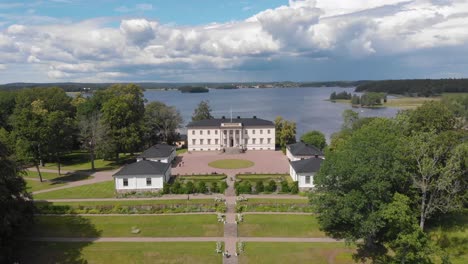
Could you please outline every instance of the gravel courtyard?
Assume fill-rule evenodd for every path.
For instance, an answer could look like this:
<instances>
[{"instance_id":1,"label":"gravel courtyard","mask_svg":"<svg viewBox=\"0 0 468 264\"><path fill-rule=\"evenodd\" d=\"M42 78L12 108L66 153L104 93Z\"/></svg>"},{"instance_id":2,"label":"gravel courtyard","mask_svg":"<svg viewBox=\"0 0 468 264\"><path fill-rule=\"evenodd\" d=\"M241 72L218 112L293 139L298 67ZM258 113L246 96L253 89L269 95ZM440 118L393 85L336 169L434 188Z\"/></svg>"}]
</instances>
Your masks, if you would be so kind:
<instances>
[{"instance_id":1,"label":"gravel courtyard","mask_svg":"<svg viewBox=\"0 0 468 264\"><path fill-rule=\"evenodd\" d=\"M213 151L197 151L189 153L188 152L177 156L175 165L173 165L172 171L172 175L208 174L215 172L218 173L225 173L231 175L241 173L255 173L259 174L264 173L289 173L289 164L286 156L280 151L259 150L257 151L248 151L242 154L226 154ZM240 169L221 169L210 167L208 163L221 159L240 159L249 160L255 163L252 167Z\"/></svg>"}]
</instances>

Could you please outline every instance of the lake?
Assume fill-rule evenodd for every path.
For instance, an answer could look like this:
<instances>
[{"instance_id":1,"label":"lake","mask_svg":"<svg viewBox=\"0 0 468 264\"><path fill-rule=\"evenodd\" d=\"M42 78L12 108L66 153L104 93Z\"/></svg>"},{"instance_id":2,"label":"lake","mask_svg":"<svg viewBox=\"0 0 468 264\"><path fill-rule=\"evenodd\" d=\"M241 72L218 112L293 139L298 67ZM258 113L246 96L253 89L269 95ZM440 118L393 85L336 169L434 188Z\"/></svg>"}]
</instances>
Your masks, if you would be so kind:
<instances>
[{"instance_id":1,"label":"lake","mask_svg":"<svg viewBox=\"0 0 468 264\"><path fill-rule=\"evenodd\" d=\"M232 109L232 115L235 119L237 116L246 117L258 116L256 117L274 121L276 116L281 116L285 119L297 122L297 137L310 130L318 130L324 133L329 138L332 133L339 131L342 124L342 114L345 109L354 109L348 104L336 103L326 101L333 91L338 92L344 91L353 92L355 88L325 87L318 88L276 88L254 89L238 89L224 90L210 89L210 93L182 93L176 90L165 91L153 90L144 91L145 98L149 101L161 101L168 105L175 106L181 113L184 119L185 124L191 121L191 116L198 103L202 100L208 100L212 109L212 115L216 117L226 116L226 118L230 118L230 109ZM374 116L394 117L399 110L395 108L387 108L365 109L358 108L354 110L359 112L360 115L368 117Z\"/></svg>"}]
</instances>

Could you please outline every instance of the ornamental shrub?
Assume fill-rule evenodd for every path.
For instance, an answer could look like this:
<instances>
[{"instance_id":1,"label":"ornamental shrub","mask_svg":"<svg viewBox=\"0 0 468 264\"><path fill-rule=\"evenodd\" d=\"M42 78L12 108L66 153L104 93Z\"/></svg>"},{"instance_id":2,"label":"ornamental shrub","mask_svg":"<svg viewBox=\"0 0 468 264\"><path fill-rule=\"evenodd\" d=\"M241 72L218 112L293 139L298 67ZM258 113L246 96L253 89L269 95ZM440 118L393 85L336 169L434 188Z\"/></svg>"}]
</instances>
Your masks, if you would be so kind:
<instances>
[{"instance_id":1,"label":"ornamental shrub","mask_svg":"<svg viewBox=\"0 0 468 264\"><path fill-rule=\"evenodd\" d=\"M175 181L171 187L170 190L172 194L178 194L182 193L183 190L180 182L179 181Z\"/></svg>"},{"instance_id":2,"label":"ornamental shrub","mask_svg":"<svg viewBox=\"0 0 468 264\"><path fill-rule=\"evenodd\" d=\"M264 186L263 181L260 180L256 182L255 189L257 193L265 192L264 191Z\"/></svg>"},{"instance_id":3,"label":"ornamental shrub","mask_svg":"<svg viewBox=\"0 0 468 264\"><path fill-rule=\"evenodd\" d=\"M282 180L280 184L281 184L281 192L286 193L290 192L290 189L287 181L286 180Z\"/></svg>"},{"instance_id":4,"label":"ornamental shrub","mask_svg":"<svg viewBox=\"0 0 468 264\"><path fill-rule=\"evenodd\" d=\"M188 181L185 185L185 192L188 194L193 194L195 191L195 187L192 181Z\"/></svg>"},{"instance_id":5,"label":"ornamental shrub","mask_svg":"<svg viewBox=\"0 0 468 264\"><path fill-rule=\"evenodd\" d=\"M218 183L216 182L212 182L210 187L210 191L214 193L218 193L220 191L218 185Z\"/></svg>"},{"instance_id":6,"label":"ornamental shrub","mask_svg":"<svg viewBox=\"0 0 468 264\"><path fill-rule=\"evenodd\" d=\"M297 180L295 183L294 181L291 185L290 192L293 194L297 194L299 191L298 184Z\"/></svg>"},{"instance_id":7,"label":"ornamental shrub","mask_svg":"<svg viewBox=\"0 0 468 264\"><path fill-rule=\"evenodd\" d=\"M196 189L198 193L206 193L207 191L207 187L205 182L204 181L200 181L199 183L198 181L197 187Z\"/></svg>"},{"instance_id":8,"label":"ornamental shrub","mask_svg":"<svg viewBox=\"0 0 468 264\"><path fill-rule=\"evenodd\" d=\"M267 186L265 186L265 191L270 192L275 192L277 188L276 183L274 180L270 180Z\"/></svg>"},{"instance_id":9,"label":"ornamental shrub","mask_svg":"<svg viewBox=\"0 0 468 264\"><path fill-rule=\"evenodd\" d=\"M228 187L227 183L226 181L222 181L220 185L219 191L220 193L224 193L225 191Z\"/></svg>"}]
</instances>

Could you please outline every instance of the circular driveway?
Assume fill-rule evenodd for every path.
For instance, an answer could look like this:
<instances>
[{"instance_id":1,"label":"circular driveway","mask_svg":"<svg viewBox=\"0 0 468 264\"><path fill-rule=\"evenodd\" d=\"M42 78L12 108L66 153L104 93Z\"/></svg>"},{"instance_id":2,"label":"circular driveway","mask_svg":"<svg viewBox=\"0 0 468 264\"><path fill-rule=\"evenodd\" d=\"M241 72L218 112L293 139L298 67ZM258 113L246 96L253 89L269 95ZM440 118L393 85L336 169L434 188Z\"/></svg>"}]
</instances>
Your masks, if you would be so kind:
<instances>
[{"instance_id":1,"label":"circular driveway","mask_svg":"<svg viewBox=\"0 0 468 264\"><path fill-rule=\"evenodd\" d=\"M281 151L261 150L254 151L252 150L242 154L227 154L214 151L194 151L177 156L175 165L173 165L172 171L172 175L210 174L215 173L235 174L244 173L255 173L259 174L268 173L280 173L289 174L289 163L287 158ZM239 159L248 160L254 162L253 167L238 169L222 169L210 167L208 163L222 159Z\"/></svg>"}]
</instances>

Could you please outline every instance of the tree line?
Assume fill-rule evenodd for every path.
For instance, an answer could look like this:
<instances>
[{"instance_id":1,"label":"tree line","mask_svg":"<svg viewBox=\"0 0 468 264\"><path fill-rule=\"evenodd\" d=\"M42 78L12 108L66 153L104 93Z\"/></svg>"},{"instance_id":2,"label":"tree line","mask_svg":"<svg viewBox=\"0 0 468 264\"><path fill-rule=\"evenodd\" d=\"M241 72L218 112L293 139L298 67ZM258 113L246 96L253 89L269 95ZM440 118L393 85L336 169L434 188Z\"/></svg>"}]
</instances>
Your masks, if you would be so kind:
<instances>
[{"instance_id":1,"label":"tree line","mask_svg":"<svg viewBox=\"0 0 468 264\"><path fill-rule=\"evenodd\" d=\"M399 94L411 96L425 96L425 97L437 95L444 93L464 93L468 92L468 79L411 79L409 80L386 80L365 82L360 84L356 87L355 92L375 92L393 94Z\"/></svg>"},{"instance_id":2,"label":"tree line","mask_svg":"<svg viewBox=\"0 0 468 264\"><path fill-rule=\"evenodd\" d=\"M314 179L317 189L316 195L311 196L311 202L317 208L319 225L331 237L354 242L357 246L355 260L377 263L432 263L437 260L443 263L450 263L448 247L458 246L456 241L433 240L427 231L431 221L440 217L447 213L460 211L467 207L468 167L468 151L467 132L463 127L461 116L450 109L449 104L431 101L414 110L402 111L394 118L360 117L358 113L350 110L345 110L342 130L332 136L331 145L325 149L325 159L319 172Z\"/></svg>"}]
</instances>

